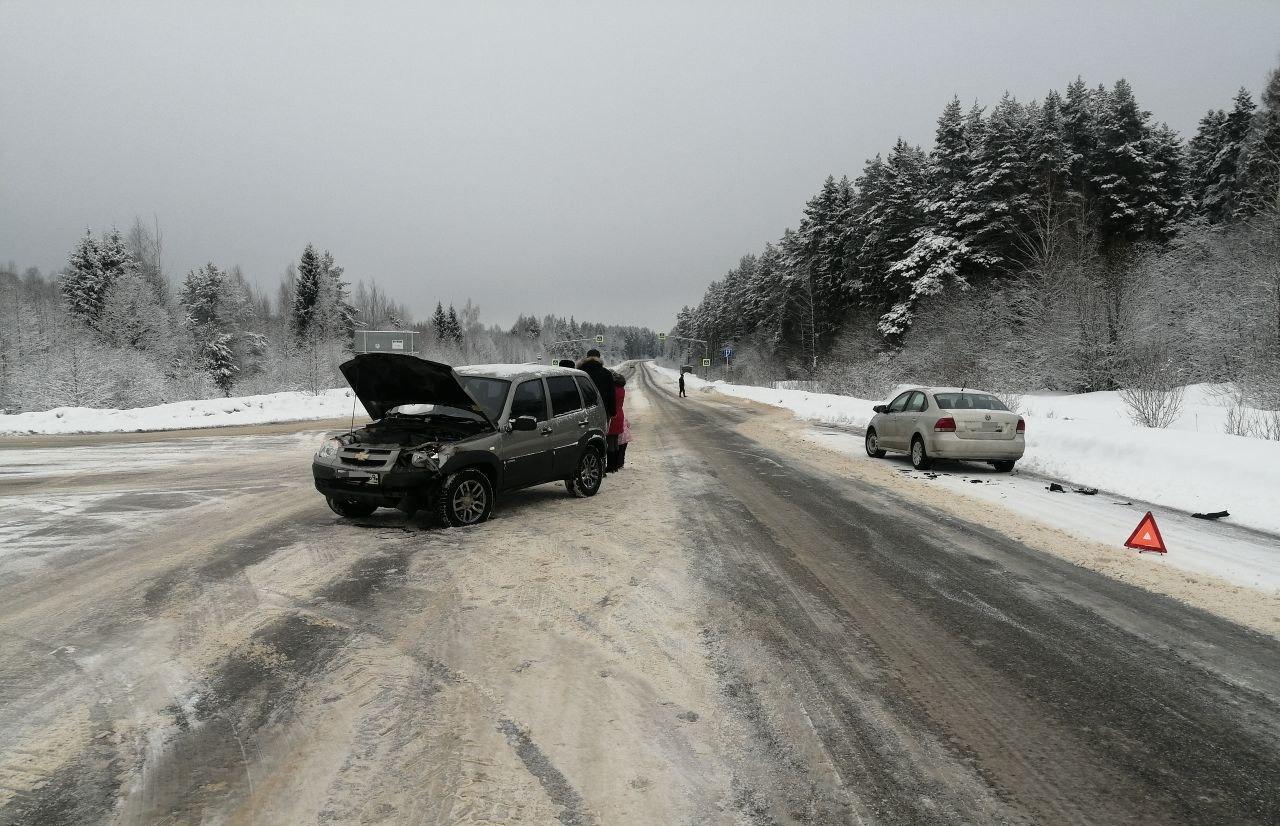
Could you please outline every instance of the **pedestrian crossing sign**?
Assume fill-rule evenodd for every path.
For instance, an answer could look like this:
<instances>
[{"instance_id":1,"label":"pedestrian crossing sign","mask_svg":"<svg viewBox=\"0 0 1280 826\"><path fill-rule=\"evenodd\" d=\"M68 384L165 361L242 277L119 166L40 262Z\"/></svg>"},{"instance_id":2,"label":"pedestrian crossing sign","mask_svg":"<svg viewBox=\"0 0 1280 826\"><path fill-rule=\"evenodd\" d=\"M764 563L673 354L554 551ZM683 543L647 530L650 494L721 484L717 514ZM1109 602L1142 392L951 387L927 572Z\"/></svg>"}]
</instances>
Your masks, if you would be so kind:
<instances>
[{"instance_id":1,"label":"pedestrian crossing sign","mask_svg":"<svg viewBox=\"0 0 1280 826\"><path fill-rule=\"evenodd\" d=\"M604 336L602 335L596 335L595 338L595 342L598 343L604 343Z\"/></svg>"},{"instance_id":2,"label":"pedestrian crossing sign","mask_svg":"<svg viewBox=\"0 0 1280 826\"><path fill-rule=\"evenodd\" d=\"M711 358L703 358L702 361L702 366L705 368L709 368L711 365Z\"/></svg>"}]
</instances>

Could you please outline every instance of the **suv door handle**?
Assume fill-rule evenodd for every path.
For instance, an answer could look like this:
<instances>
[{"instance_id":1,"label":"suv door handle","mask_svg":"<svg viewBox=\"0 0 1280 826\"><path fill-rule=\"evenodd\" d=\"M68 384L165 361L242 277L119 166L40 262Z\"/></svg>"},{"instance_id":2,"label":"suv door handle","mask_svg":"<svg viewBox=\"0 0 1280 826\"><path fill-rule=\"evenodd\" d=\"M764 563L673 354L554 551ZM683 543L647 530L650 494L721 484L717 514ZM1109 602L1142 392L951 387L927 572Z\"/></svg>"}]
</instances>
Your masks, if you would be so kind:
<instances>
[{"instance_id":1,"label":"suv door handle","mask_svg":"<svg viewBox=\"0 0 1280 826\"><path fill-rule=\"evenodd\" d=\"M585 428L589 425L589 421L585 419L578 422L578 426L581 428Z\"/></svg>"},{"instance_id":2,"label":"suv door handle","mask_svg":"<svg viewBox=\"0 0 1280 826\"><path fill-rule=\"evenodd\" d=\"M547 426L540 429L541 434L545 436L551 435L553 432L553 427Z\"/></svg>"}]
</instances>

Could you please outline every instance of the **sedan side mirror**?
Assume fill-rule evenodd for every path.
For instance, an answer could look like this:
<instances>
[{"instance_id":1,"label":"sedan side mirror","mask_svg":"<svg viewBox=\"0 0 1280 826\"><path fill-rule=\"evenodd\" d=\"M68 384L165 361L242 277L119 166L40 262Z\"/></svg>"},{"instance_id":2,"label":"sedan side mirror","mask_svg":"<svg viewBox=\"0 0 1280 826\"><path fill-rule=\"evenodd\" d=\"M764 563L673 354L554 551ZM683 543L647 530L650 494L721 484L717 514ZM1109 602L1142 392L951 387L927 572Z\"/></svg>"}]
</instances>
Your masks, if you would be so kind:
<instances>
[{"instance_id":1,"label":"sedan side mirror","mask_svg":"<svg viewBox=\"0 0 1280 826\"><path fill-rule=\"evenodd\" d=\"M878 404L873 407L873 411L878 414L883 414L888 413L888 406L884 404Z\"/></svg>"},{"instance_id":2,"label":"sedan side mirror","mask_svg":"<svg viewBox=\"0 0 1280 826\"><path fill-rule=\"evenodd\" d=\"M536 418L532 416L525 415L517 417L511 420L511 428L515 431L533 431L537 429L538 424Z\"/></svg>"}]
</instances>

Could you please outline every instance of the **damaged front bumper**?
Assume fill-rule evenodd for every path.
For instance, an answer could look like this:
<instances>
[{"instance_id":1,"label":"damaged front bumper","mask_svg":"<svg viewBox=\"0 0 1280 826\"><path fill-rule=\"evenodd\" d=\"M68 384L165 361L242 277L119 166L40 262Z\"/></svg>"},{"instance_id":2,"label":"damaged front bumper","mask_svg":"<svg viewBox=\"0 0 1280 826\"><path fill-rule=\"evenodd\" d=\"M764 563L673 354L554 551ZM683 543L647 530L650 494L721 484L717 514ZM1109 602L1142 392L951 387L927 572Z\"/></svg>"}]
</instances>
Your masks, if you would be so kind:
<instances>
[{"instance_id":1,"label":"damaged front bumper","mask_svg":"<svg viewBox=\"0 0 1280 826\"><path fill-rule=\"evenodd\" d=\"M429 506L439 494L442 479L438 472L425 469L398 467L388 470L363 470L337 466L315 458L312 465L314 483L317 490L325 496L368 503L383 507L397 508L409 515Z\"/></svg>"}]
</instances>

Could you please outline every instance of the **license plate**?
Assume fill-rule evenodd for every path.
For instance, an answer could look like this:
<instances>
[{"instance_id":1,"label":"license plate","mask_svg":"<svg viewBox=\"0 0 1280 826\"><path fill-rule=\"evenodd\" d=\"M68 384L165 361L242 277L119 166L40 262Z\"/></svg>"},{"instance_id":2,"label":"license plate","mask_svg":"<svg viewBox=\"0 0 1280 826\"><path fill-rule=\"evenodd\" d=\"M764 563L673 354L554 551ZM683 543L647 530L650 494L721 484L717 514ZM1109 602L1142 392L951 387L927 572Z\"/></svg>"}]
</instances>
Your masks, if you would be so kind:
<instances>
[{"instance_id":1,"label":"license plate","mask_svg":"<svg viewBox=\"0 0 1280 826\"><path fill-rule=\"evenodd\" d=\"M984 422L980 424L980 430L984 432L1002 432L1003 428L1003 425L993 422Z\"/></svg>"},{"instance_id":2,"label":"license plate","mask_svg":"<svg viewBox=\"0 0 1280 826\"><path fill-rule=\"evenodd\" d=\"M337 474L339 478L343 478L347 481L372 485L379 485L379 478L377 474L354 471L339 470Z\"/></svg>"}]
</instances>

